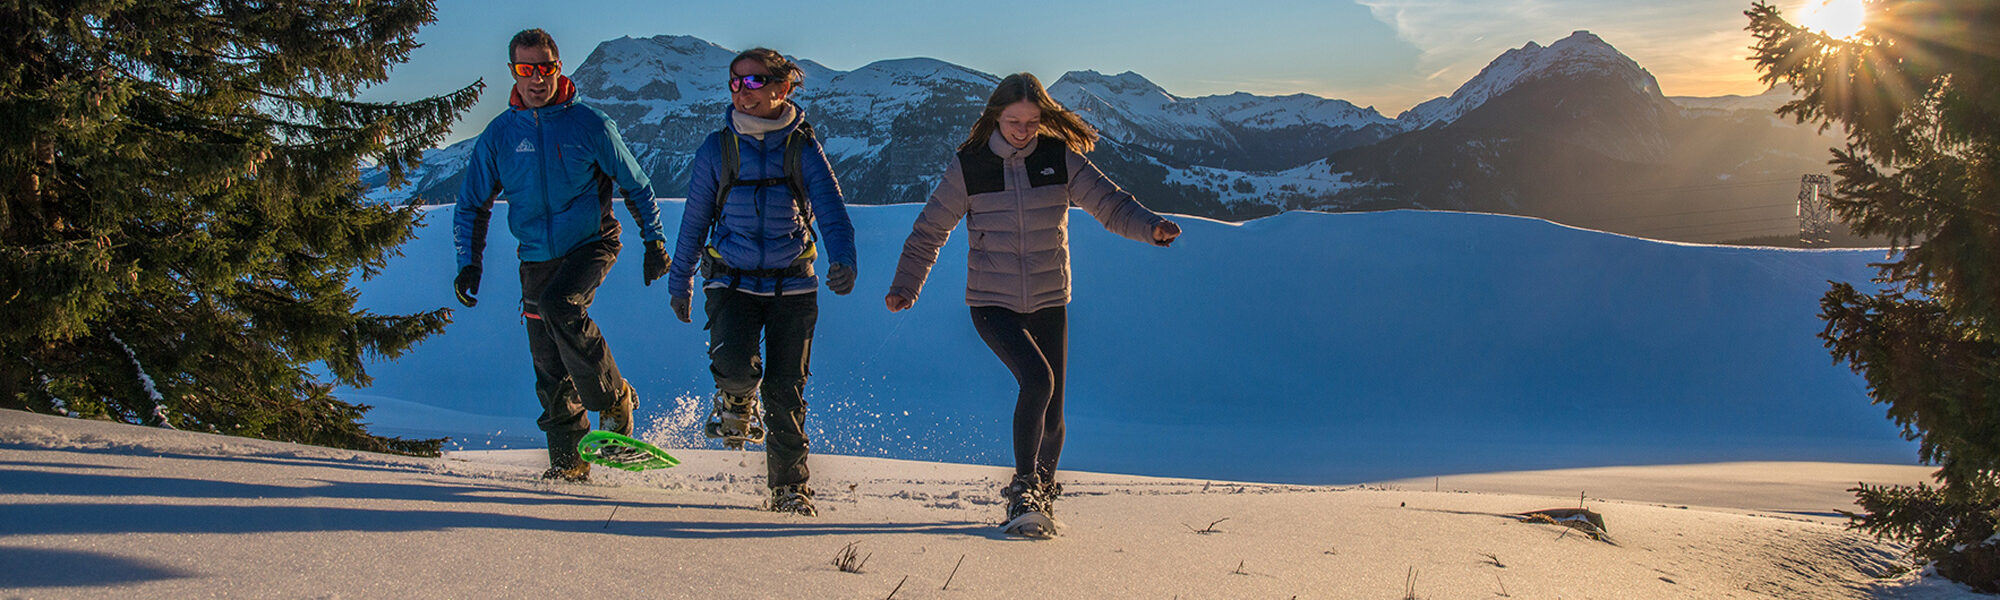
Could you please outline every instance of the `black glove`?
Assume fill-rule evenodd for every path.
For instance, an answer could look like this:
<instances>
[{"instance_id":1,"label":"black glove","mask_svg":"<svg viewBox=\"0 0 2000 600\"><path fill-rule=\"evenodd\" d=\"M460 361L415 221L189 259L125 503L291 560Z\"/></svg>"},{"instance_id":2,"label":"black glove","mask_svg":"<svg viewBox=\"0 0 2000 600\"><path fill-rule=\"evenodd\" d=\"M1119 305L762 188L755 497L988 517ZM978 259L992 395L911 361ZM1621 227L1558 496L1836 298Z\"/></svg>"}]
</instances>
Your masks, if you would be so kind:
<instances>
[{"instance_id":1,"label":"black glove","mask_svg":"<svg viewBox=\"0 0 2000 600\"><path fill-rule=\"evenodd\" d=\"M670 300L670 304L675 315L682 323L691 323L691 297L675 297Z\"/></svg>"},{"instance_id":2,"label":"black glove","mask_svg":"<svg viewBox=\"0 0 2000 600\"><path fill-rule=\"evenodd\" d=\"M458 300L466 307L474 307L477 303L476 296L479 292L482 269L479 265L469 265L461 268L454 282L455 292Z\"/></svg>"},{"instance_id":3,"label":"black glove","mask_svg":"<svg viewBox=\"0 0 2000 600\"><path fill-rule=\"evenodd\" d=\"M645 248L643 260L643 281L646 286L667 274L671 265L671 261L665 248L664 241L655 240L645 242Z\"/></svg>"},{"instance_id":4,"label":"black glove","mask_svg":"<svg viewBox=\"0 0 2000 600\"><path fill-rule=\"evenodd\" d=\"M838 295L848 295L853 289L857 275L855 268L850 265L839 263L833 263L829 269L827 279L827 287Z\"/></svg>"}]
</instances>

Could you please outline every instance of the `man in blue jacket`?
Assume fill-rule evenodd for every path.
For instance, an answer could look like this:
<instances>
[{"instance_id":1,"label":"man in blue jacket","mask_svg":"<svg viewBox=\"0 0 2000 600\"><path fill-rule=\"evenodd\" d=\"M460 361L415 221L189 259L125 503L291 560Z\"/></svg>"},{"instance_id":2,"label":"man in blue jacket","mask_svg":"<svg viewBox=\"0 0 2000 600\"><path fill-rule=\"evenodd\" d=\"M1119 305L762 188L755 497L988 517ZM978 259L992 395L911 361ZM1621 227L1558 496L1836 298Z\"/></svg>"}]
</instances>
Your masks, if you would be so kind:
<instances>
[{"instance_id":1,"label":"man in blue jacket","mask_svg":"<svg viewBox=\"0 0 2000 600\"><path fill-rule=\"evenodd\" d=\"M621 374L587 308L620 252L620 226L612 211L613 185L621 191L645 243L643 282L648 285L669 270L663 228L648 177L641 171L610 117L574 99L575 87L562 72L556 42L542 29L529 29L514 36L509 45L510 67L514 79L509 110L495 118L477 139L456 204L454 231L459 272L454 282L458 300L468 307L476 305L488 221L496 196L508 199L508 225L519 242L522 307L536 378L536 393L544 409L537 423L547 436L550 467L542 477L567 481L587 481L590 466L580 459L576 444L591 428L586 410L600 412L600 429L631 435L637 394Z\"/></svg>"},{"instance_id":2,"label":"man in blue jacket","mask_svg":"<svg viewBox=\"0 0 2000 600\"><path fill-rule=\"evenodd\" d=\"M711 368L718 391L709 436L727 438L726 445L765 442L771 510L810 516L816 514L807 482L804 389L817 316L813 226L816 222L828 254L827 287L842 296L851 292L856 278L854 236L835 177L801 110L787 99L799 75L799 67L775 51L759 48L741 53L730 65L731 106L723 129L707 138L692 161L688 197L675 250L676 261L668 279L671 305L680 321L691 322L691 281L695 263L702 264ZM756 426L760 390L762 394L762 428Z\"/></svg>"}]
</instances>

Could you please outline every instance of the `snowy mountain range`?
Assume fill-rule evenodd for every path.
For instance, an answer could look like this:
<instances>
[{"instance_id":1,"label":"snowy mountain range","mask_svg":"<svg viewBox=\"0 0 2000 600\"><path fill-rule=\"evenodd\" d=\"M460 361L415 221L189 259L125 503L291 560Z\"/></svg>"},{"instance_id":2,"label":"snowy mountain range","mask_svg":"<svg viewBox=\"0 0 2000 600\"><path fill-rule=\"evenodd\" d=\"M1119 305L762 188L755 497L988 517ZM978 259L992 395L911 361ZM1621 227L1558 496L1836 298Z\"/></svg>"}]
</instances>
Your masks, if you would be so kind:
<instances>
[{"instance_id":1,"label":"snowy mountain range","mask_svg":"<svg viewBox=\"0 0 2000 600\"><path fill-rule=\"evenodd\" d=\"M1549 166L1610 162L1623 179L1657 187L1756 181L1765 187L1694 202L1707 210L1770 202L1781 178L1793 185L1801 172L1822 170L1829 139L1769 115L1770 103L1663 97L1652 75L1596 35L1580 31L1545 47L1532 42L1504 53L1450 96L1429 100L1393 118L1345 101L1308 95L1262 96L1245 93L1189 98L1177 97L1135 73L1069 72L1048 85L1052 95L1097 127L1105 136L1093 158L1110 176L1158 210L1228 219L1250 218L1289 209L1342 210L1417 207L1488 211L1567 219L1581 214L1641 215L1658 207L1603 190L1600 180L1563 177ZM933 59L907 57L840 72L804 59L805 83L795 96L817 128L852 204L921 202L935 185L951 150L960 142L998 77ZM662 198L685 195L688 165L702 138L720 126L728 92L717 80L735 52L691 36L614 39L600 44L573 74L581 98L615 118ZM382 172L367 173L371 196L386 201L450 202L470 141L430 152L402 189L382 189ZM1603 196L1583 207L1520 200L1535 193L1546 197ZM1684 150L1690 131L1719 132L1697 152ZM1636 179L1625 164L1659 172ZM1753 116L1759 127L1735 126Z\"/></svg>"}]
</instances>

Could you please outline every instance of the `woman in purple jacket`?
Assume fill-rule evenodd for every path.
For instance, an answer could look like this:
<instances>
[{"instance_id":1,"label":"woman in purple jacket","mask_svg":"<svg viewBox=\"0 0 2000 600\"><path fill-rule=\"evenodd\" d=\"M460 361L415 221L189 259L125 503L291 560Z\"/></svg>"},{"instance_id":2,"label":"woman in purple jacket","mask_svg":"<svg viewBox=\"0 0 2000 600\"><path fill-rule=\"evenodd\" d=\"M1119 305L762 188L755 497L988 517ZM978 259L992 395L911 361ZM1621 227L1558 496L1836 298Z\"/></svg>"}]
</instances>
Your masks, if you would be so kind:
<instances>
[{"instance_id":1,"label":"woman in purple jacket","mask_svg":"<svg viewBox=\"0 0 2000 600\"><path fill-rule=\"evenodd\" d=\"M989 347L1014 374L1020 387L1013 423L1016 474L1002 493L1008 500L1006 531L1032 537L1055 535L1052 505L1062 488L1053 480L1064 439L1063 397L1067 341L1066 307L1070 299L1070 265L1066 232L1070 205L1080 207L1111 231L1129 239L1168 247L1181 232L1176 224L1152 212L1109 180L1085 157L1098 137L1095 130L1051 98L1033 74L1019 73L1003 78L914 224L884 303L892 313L911 308L951 231L962 218L967 222L969 248L966 298L975 328Z\"/></svg>"}]
</instances>

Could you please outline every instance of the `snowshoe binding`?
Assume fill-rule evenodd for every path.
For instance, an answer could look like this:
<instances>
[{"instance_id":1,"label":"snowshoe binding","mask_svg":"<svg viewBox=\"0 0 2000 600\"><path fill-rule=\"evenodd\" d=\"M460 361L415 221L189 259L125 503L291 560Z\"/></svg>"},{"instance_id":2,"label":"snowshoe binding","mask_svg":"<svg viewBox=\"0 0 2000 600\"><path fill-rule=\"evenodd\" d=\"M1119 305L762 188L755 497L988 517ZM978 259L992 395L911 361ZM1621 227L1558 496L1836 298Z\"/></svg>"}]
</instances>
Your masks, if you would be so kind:
<instances>
[{"instance_id":1,"label":"snowshoe binding","mask_svg":"<svg viewBox=\"0 0 2000 600\"><path fill-rule=\"evenodd\" d=\"M1013 480L1002 492L1007 504L1007 521L1001 526L1005 533L1035 539L1051 539L1059 533L1057 524L1050 515L1049 500L1044 491L1045 487L1033 474L1027 475L1016 475Z\"/></svg>"},{"instance_id":2,"label":"snowshoe binding","mask_svg":"<svg viewBox=\"0 0 2000 600\"><path fill-rule=\"evenodd\" d=\"M742 396L718 391L713 400L712 410L704 427L704 436L711 438L723 438L725 448L741 450L746 443L762 443L765 438L765 432L758 414L760 410L758 398L755 392Z\"/></svg>"},{"instance_id":3,"label":"snowshoe binding","mask_svg":"<svg viewBox=\"0 0 2000 600\"><path fill-rule=\"evenodd\" d=\"M804 484L794 484L792 485L782 485L771 488L772 496L769 506L770 511L783 513L790 513L810 517L818 515L813 503L814 492Z\"/></svg>"}]
</instances>

